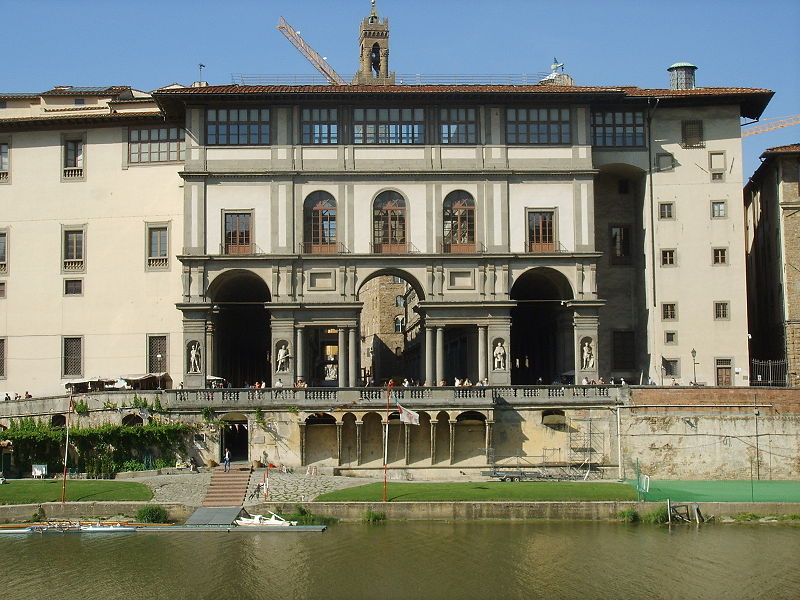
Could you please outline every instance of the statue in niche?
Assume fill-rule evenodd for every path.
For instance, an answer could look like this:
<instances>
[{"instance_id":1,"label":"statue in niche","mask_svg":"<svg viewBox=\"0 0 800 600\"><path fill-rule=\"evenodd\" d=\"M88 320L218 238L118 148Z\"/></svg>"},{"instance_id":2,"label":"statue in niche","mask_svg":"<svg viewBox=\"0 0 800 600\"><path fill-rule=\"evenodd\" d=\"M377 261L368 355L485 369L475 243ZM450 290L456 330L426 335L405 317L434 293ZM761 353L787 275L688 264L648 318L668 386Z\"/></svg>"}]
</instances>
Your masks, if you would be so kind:
<instances>
[{"instance_id":1,"label":"statue in niche","mask_svg":"<svg viewBox=\"0 0 800 600\"><path fill-rule=\"evenodd\" d=\"M278 343L278 348L276 356L276 372L289 372L289 360L291 358L287 342L283 341Z\"/></svg>"},{"instance_id":2,"label":"statue in niche","mask_svg":"<svg viewBox=\"0 0 800 600\"><path fill-rule=\"evenodd\" d=\"M595 365L595 359L592 346L592 342L591 338L584 338L582 345L581 351L582 363L582 369L588 370L590 369L594 369Z\"/></svg>"},{"instance_id":3,"label":"statue in niche","mask_svg":"<svg viewBox=\"0 0 800 600\"><path fill-rule=\"evenodd\" d=\"M199 341L194 341L189 344L189 368L188 372L193 374L200 373L201 369L201 349Z\"/></svg>"},{"instance_id":4,"label":"statue in niche","mask_svg":"<svg viewBox=\"0 0 800 600\"><path fill-rule=\"evenodd\" d=\"M504 343L502 339L499 339L496 343L493 353L493 370L505 370L506 366L506 351L504 347Z\"/></svg>"}]
</instances>

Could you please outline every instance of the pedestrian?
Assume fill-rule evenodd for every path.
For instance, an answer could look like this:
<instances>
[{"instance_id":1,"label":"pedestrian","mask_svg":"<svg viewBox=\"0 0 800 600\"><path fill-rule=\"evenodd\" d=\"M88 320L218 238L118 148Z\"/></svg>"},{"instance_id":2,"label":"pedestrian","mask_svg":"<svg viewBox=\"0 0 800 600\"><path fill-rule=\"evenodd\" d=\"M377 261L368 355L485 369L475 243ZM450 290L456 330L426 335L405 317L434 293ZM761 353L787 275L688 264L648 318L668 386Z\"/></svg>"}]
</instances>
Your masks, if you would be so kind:
<instances>
[{"instance_id":1,"label":"pedestrian","mask_svg":"<svg viewBox=\"0 0 800 600\"><path fill-rule=\"evenodd\" d=\"M223 459L224 472L226 472L230 471L231 456L229 448L225 448Z\"/></svg>"}]
</instances>

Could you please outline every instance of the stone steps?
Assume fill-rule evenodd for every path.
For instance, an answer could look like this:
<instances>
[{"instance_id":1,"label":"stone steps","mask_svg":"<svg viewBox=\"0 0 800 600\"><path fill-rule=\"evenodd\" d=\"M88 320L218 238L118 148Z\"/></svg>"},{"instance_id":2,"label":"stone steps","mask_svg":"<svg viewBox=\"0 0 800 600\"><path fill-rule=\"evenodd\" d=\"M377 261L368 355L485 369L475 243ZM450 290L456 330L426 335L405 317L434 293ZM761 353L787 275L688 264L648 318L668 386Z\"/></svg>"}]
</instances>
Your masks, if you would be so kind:
<instances>
[{"instance_id":1,"label":"stone steps","mask_svg":"<svg viewBox=\"0 0 800 600\"><path fill-rule=\"evenodd\" d=\"M229 506L242 506L249 484L251 476L249 467L239 469L233 468L227 473L220 467L213 470L211 480L202 506L226 507Z\"/></svg>"}]
</instances>

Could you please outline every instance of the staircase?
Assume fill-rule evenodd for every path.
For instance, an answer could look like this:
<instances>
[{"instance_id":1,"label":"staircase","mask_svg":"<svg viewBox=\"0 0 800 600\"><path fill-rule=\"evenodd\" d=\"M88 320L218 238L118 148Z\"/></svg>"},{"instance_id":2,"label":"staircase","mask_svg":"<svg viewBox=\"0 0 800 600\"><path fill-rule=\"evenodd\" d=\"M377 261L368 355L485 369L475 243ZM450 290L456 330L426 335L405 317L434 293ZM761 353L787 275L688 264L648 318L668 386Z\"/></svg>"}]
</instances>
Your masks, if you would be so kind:
<instances>
[{"instance_id":1,"label":"staircase","mask_svg":"<svg viewBox=\"0 0 800 600\"><path fill-rule=\"evenodd\" d=\"M225 473L222 466L213 470L211 479L203 505L207 507L221 507L242 506L251 476L250 467L233 468Z\"/></svg>"}]
</instances>

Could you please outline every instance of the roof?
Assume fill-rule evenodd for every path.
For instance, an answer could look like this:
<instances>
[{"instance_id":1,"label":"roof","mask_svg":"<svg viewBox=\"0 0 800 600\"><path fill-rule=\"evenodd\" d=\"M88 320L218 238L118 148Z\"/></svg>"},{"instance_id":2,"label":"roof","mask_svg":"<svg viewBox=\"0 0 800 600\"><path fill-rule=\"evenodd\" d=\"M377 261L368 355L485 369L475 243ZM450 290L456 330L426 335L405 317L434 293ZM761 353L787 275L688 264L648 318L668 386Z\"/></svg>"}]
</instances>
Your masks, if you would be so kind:
<instances>
[{"instance_id":1,"label":"roof","mask_svg":"<svg viewBox=\"0 0 800 600\"><path fill-rule=\"evenodd\" d=\"M19 92L0 92L0 100L28 99L35 99L39 97L39 93Z\"/></svg>"},{"instance_id":2,"label":"roof","mask_svg":"<svg viewBox=\"0 0 800 600\"><path fill-rule=\"evenodd\" d=\"M769 154L796 153L800 153L800 143L774 147L766 149L761 156L762 158Z\"/></svg>"},{"instance_id":3,"label":"roof","mask_svg":"<svg viewBox=\"0 0 800 600\"><path fill-rule=\"evenodd\" d=\"M115 95L131 89L130 86L88 86L84 87L76 86L58 86L50 90L43 92L38 95L45 96L72 96L76 95L87 96L100 96Z\"/></svg>"},{"instance_id":4,"label":"roof","mask_svg":"<svg viewBox=\"0 0 800 600\"><path fill-rule=\"evenodd\" d=\"M634 86L564 86L540 84L526 85L471 84L463 85L250 85L227 84L211 86L162 89L153 91L152 95L167 113L181 111L183 105L177 98L205 98L217 100L245 96L279 96L324 95L330 98L377 95L425 96L430 95L502 95L509 99L528 99L532 96L552 97L559 96L579 96L623 102L656 98L674 105L696 105L712 103L740 104L742 117L758 118L774 94L771 90L756 88L724 87L710 87L680 90L639 88Z\"/></svg>"},{"instance_id":5,"label":"roof","mask_svg":"<svg viewBox=\"0 0 800 600\"><path fill-rule=\"evenodd\" d=\"M676 62L666 69L668 70L668 71L673 69L680 68L691 68L695 69L699 68L697 66L687 62Z\"/></svg>"},{"instance_id":6,"label":"roof","mask_svg":"<svg viewBox=\"0 0 800 600\"><path fill-rule=\"evenodd\" d=\"M69 112L59 112L23 117L0 119L0 131L7 130L17 130L28 129L32 126L46 126L62 127L68 125L74 125L108 123L145 120L151 121L155 120L164 121L164 114L160 111L149 111L145 112L136 112L114 113L105 112L101 114L77 114Z\"/></svg>"}]
</instances>

